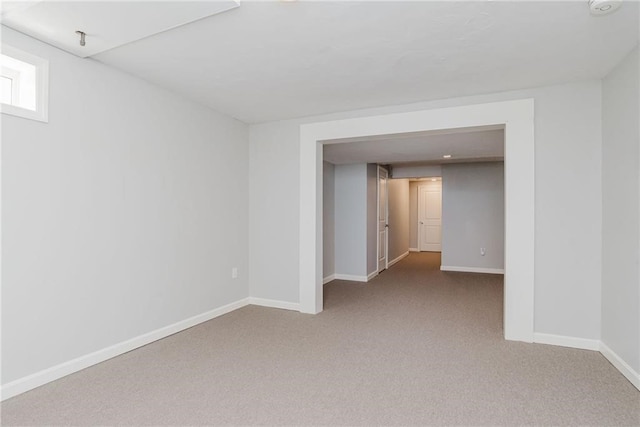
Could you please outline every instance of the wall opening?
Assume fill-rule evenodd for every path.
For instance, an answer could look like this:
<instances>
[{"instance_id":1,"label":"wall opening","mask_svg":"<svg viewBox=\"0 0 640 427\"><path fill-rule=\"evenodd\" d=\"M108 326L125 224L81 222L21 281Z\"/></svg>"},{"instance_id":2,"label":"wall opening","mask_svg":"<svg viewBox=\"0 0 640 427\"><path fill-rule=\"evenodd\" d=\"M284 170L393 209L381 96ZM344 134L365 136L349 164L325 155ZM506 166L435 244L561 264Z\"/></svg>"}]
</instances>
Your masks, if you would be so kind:
<instances>
[{"instance_id":1,"label":"wall opening","mask_svg":"<svg viewBox=\"0 0 640 427\"><path fill-rule=\"evenodd\" d=\"M328 141L335 143L341 139L356 138L369 138L377 136L497 125L505 128L505 263L504 330L506 339L533 342L534 266L534 117L533 100L511 101L361 118L301 125L300 170L300 304L302 312L317 313L323 310L323 286L322 282L323 256L322 198L323 144Z\"/></svg>"}]
</instances>

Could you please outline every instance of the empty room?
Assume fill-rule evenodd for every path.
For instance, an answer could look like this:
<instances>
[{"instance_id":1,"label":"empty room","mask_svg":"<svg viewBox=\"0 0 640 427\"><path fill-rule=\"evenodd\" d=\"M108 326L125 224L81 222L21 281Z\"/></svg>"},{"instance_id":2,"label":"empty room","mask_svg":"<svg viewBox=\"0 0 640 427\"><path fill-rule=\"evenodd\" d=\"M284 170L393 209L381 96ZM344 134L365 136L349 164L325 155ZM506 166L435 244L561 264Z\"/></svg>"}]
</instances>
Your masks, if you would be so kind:
<instances>
[{"instance_id":1,"label":"empty room","mask_svg":"<svg viewBox=\"0 0 640 427\"><path fill-rule=\"evenodd\" d=\"M40 1L1 2L1 311L0 422L9 425L640 425L640 2L631 0L509 1Z\"/></svg>"}]
</instances>

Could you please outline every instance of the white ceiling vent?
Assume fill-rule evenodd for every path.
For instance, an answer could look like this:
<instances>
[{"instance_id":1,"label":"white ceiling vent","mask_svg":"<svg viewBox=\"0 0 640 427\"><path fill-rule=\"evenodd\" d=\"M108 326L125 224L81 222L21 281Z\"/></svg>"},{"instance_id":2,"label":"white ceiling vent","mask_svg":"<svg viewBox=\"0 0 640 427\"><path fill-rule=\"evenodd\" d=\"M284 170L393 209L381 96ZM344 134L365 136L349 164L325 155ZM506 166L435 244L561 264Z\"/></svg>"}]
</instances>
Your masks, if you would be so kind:
<instances>
[{"instance_id":1,"label":"white ceiling vent","mask_svg":"<svg viewBox=\"0 0 640 427\"><path fill-rule=\"evenodd\" d=\"M589 0L589 4L592 15L603 15L611 13L618 9L621 6L622 0Z\"/></svg>"},{"instance_id":2,"label":"white ceiling vent","mask_svg":"<svg viewBox=\"0 0 640 427\"><path fill-rule=\"evenodd\" d=\"M59 2L39 1L17 2L2 2L2 23L8 27L81 57L89 57L113 48L207 17L239 7L239 0L218 0L216 1L190 1L186 2L172 1L149 2L145 1L128 2L122 1L73 1ZM77 31L84 33L85 44L81 45Z\"/></svg>"}]
</instances>

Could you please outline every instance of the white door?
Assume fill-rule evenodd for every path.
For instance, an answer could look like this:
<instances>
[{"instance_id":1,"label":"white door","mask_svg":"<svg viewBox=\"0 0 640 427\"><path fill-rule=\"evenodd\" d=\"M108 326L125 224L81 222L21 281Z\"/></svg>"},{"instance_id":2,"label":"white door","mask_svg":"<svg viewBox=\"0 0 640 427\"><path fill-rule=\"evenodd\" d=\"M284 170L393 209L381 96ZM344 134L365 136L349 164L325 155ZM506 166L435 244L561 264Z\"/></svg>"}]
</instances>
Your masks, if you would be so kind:
<instances>
[{"instance_id":1,"label":"white door","mask_svg":"<svg viewBox=\"0 0 640 427\"><path fill-rule=\"evenodd\" d=\"M386 269L388 262L387 250L388 244L388 195L387 188L388 172L384 169L378 166L378 248L378 272Z\"/></svg>"},{"instance_id":2,"label":"white door","mask_svg":"<svg viewBox=\"0 0 640 427\"><path fill-rule=\"evenodd\" d=\"M419 251L428 251L441 252L442 204L442 183L440 179L437 181L430 181L424 184L418 185L418 233Z\"/></svg>"}]
</instances>

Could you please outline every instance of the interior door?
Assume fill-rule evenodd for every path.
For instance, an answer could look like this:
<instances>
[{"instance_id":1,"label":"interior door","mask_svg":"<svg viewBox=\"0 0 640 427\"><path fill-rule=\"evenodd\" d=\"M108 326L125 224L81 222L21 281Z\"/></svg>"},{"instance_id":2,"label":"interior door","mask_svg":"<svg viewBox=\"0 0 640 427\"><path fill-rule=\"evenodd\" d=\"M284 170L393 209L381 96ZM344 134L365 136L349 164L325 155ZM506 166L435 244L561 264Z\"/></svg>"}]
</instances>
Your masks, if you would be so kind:
<instances>
[{"instance_id":1,"label":"interior door","mask_svg":"<svg viewBox=\"0 0 640 427\"><path fill-rule=\"evenodd\" d=\"M378 272L386 269L388 262L388 190L387 186L388 178L388 173L383 167L378 167Z\"/></svg>"},{"instance_id":2,"label":"interior door","mask_svg":"<svg viewBox=\"0 0 640 427\"><path fill-rule=\"evenodd\" d=\"M419 251L426 251L441 252L442 206L442 183L440 179L436 181L430 181L424 184L418 185L418 216L419 224L418 228L419 232Z\"/></svg>"}]
</instances>

